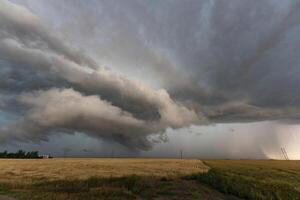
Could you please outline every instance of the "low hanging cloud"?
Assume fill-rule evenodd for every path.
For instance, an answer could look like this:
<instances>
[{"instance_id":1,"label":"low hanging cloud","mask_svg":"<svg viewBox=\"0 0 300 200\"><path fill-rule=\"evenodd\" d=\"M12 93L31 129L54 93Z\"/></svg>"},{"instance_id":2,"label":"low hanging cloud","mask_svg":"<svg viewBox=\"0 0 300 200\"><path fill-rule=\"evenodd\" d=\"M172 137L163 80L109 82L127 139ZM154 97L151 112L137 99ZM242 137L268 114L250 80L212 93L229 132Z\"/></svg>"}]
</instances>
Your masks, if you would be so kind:
<instances>
[{"instance_id":1,"label":"low hanging cloud","mask_svg":"<svg viewBox=\"0 0 300 200\"><path fill-rule=\"evenodd\" d=\"M108 69L96 65L95 61L83 55L77 56L78 52L63 44L63 41L51 35L38 18L22 7L3 1L0 6L1 10L0 58L10 63L18 64L7 68L9 74L13 75L14 67L24 67L25 72L16 77L3 77L3 85L2 90L13 95L19 106L24 109L24 113L17 122L10 125L1 127L2 140L10 139L19 140L23 139L30 140L47 139L47 134L56 130L64 130L65 132L80 131L95 137L114 140L132 149L147 149L151 147L151 143L146 136L162 133L167 127L177 128L190 125L192 123L201 124L205 118L199 115L180 104L172 100L165 89L155 90L137 81L133 81L123 76L115 74ZM31 71L35 74L32 78L33 84L19 84L26 75L26 71ZM28 91L20 95L19 91ZM103 101L100 96L107 100L111 102ZM14 91L14 86L19 87ZM35 79L37 75L41 79ZM12 87L6 87L11 83ZM22 17L17 17L21 13ZM74 89L64 89L70 87ZM139 116L140 120L134 116Z\"/></svg>"},{"instance_id":2,"label":"low hanging cloud","mask_svg":"<svg viewBox=\"0 0 300 200\"><path fill-rule=\"evenodd\" d=\"M211 121L220 121L229 122L251 120L251 121L293 118L299 118L298 110L300 101L298 84L299 80L299 38L300 2L291 0L284 1L270 0L254 1L248 0L244 1L234 0L229 2L202 0L204 1L166 1L162 3L149 3L136 0L124 1L112 1L95 2L88 4L75 0L75 4L67 0L46 3L33 0L25 0L28 7L39 12L45 19L56 25L56 28L66 34L72 40L95 56L98 60L107 60L111 63L118 65L122 72L125 65L133 76L138 76L142 81L151 79L154 84L166 89L173 99L206 116ZM49 17L46 13L53 12L64 18L63 22L57 22L56 17ZM247 111L244 115L242 110Z\"/></svg>"},{"instance_id":3,"label":"low hanging cloud","mask_svg":"<svg viewBox=\"0 0 300 200\"><path fill-rule=\"evenodd\" d=\"M46 91L42 90L31 93L27 93L21 94L18 98L18 100L22 105L30 107L20 121L16 124L11 125L2 130L2 135L6 135L5 139L16 139L21 140L25 139L38 138L42 139L45 138L48 131L54 128L58 128L62 130L70 131L74 130L78 131L82 131L96 138L113 139L129 147L145 149L152 147L146 136L152 133L155 133L162 129L150 123L135 118L129 113L119 108L112 105L108 102L100 99L99 96L84 96L72 89L51 89Z\"/></svg>"},{"instance_id":4,"label":"low hanging cloud","mask_svg":"<svg viewBox=\"0 0 300 200\"><path fill-rule=\"evenodd\" d=\"M0 0L0 109L9 115L14 116L10 123L0 124L0 141L34 141L47 140L50 135L59 132L69 133L82 132L92 137L115 141L133 150L146 150L151 148L153 143L166 140L163 134L167 128L180 128L188 126L224 122L241 122L275 120L298 120L300 116L299 65L300 2L296 1L243 1L233 0L229 2L215 1L168 1L157 3L138 1L104 1L87 4L81 1L37 1L31 0L23 1L13 0L35 10L31 5L37 4L42 13L37 14L24 7L5 0ZM102 60L112 64L112 70L98 63ZM41 16L49 11L55 13L55 17ZM159 135L155 140L150 138L154 135ZM138 80L128 78L136 75ZM121 74L125 71L133 76ZM55 29L48 24L55 24ZM61 10L57 8L63 6Z\"/></svg>"}]
</instances>

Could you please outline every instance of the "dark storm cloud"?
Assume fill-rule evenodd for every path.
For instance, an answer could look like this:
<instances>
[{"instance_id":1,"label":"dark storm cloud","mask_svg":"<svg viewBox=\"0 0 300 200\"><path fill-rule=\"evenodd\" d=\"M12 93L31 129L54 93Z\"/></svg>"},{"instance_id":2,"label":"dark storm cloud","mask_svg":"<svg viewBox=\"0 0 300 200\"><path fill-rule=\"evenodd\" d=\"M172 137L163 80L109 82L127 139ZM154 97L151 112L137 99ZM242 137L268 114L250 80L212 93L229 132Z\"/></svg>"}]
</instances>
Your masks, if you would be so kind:
<instances>
[{"instance_id":1,"label":"dark storm cloud","mask_svg":"<svg viewBox=\"0 0 300 200\"><path fill-rule=\"evenodd\" d=\"M39 140L47 140L45 133L55 127L59 127L65 131L72 130L83 131L92 136L107 139L114 139L120 143L132 148L145 149L151 147L150 141L146 140L145 135L158 132L161 129L152 124L134 118L131 114L121 110L121 109L111 105L110 103L102 100L97 96L83 96L78 92L71 89L66 89L60 90L56 89L52 89L47 91L39 91L32 93L25 93L19 96L19 102L30 107L23 118L16 123L9 126L4 126L1 130L1 135L3 138L18 140L29 140L33 138Z\"/></svg>"},{"instance_id":2,"label":"dark storm cloud","mask_svg":"<svg viewBox=\"0 0 300 200\"><path fill-rule=\"evenodd\" d=\"M66 45L58 38L45 26L40 22L39 18L22 7L18 7L12 4L3 1L1 4L0 23L1 21L1 37L12 37L19 42L23 44L32 48L39 48L39 49L52 51L63 55L67 58L78 64L84 65L88 65L90 67L97 68L96 63L90 58L81 52L73 49Z\"/></svg>"},{"instance_id":3,"label":"dark storm cloud","mask_svg":"<svg viewBox=\"0 0 300 200\"><path fill-rule=\"evenodd\" d=\"M201 113L205 113L208 118L215 122L226 121L230 122L241 121L256 121L272 119L299 118L300 92L298 85L300 78L300 61L297 55L300 51L299 45L300 41L298 36L300 32L300 1L288 1L284 2L274 1L234 1L173 1L166 7L158 12L159 20L149 23L145 19L151 18L152 13L143 17L135 16L140 21L140 25L144 28L144 37L151 40L155 45L168 50L174 58L173 63L177 63L183 71L175 76L170 72L170 77L165 79L165 86L174 98L183 102Z\"/></svg>"},{"instance_id":4,"label":"dark storm cloud","mask_svg":"<svg viewBox=\"0 0 300 200\"><path fill-rule=\"evenodd\" d=\"M167 140L163 135L150 139L153 134L162 134L168 127L179 128L195 124L205 124L213 122L259 121L280 119L287 120L297 120L300 116L300 89L298 85L300 77L300 41L298 36L300 32L300 1L274 1L268 0L195 1L92 1L88 3L81 1L35 1L42 6L40 15L50 15L39 17L24 7L2 0L0 4L0 108L17 116L17 122L0 126L1 141L18 140L47 140L49 134L59 131L69 133L76 131L83 132L93 137L116 141L132 149L150 149L153 143ZM136 75L140 81L132 80L128 76L116 74L113 70L134 76L141 70L143 75ZM117 66L111 70L98 64L100 59ZM156 87L164 89L154 89L141 82L147 79ZM51 29L46 17L51 18L56 30ZM30 1L20 1L30 7Z\"/></svg>"},{"instance_id":5,"label":"dark storm cloud","mask_svg":"<svg viewBox=\"0 0 300 200\"><path fill-rule=\"evenodd\" d=\"M296 28L299 24L300 14L299 16L300 5L300 1L295 1L290 4L288 9L284 12L276 9L273 1L250 1L240 2L234 1L227 3L219 1L213 5L210 26L214 34L210 38L211 45L210 52L216 57L215 64L207 67L212 69L207 69L209 78L209 82L215 91L221 91L228 99L244 97L250 104L266 106L285 106L294 98L300 98L296 95L298 88L294 85L300 79L296 74L299 70L299 64L294 52L289 51L288 47L292 42L295 48L299 39L287 36L291 33L298 32ZM289 63L292 59L296 63ZM281 92L287 93L283 96ZM284 59L285 63L281 61Z\"/></svg>"},{"instance_id":6,"label":"dark storm cloud","mask_svg":"<svg viewBox=\"0 0 300 200\"><path fill-rule=\"evenodd\" d=\"M97 66L93 60L83 54L77 56L78 52L73 50L60 39L48 33L49 31L37 17L24 8L10 3L2 0L0 10L1 15L0 56L3 61L2 79L3 83L1 89L15 98L11 101L22 108L20 119L15 123L1 126L1 140L47 140L47 134L59 129L65 132L80 131L95 137L114 140L132 149L149 149L153 143L147 138L152 134L162 134L167 127L177 128L195 123L202 123L203 117L172 100L165 89L155 90L137 81L133 81L123 76L115 74L107 68ZM142 117L156 113L150 120L136 119L129 111L133 111L138 116ZM110 100L115 106L108 102L102 100L101 98ZM64 89L68 86L80 90ZM90 95L83 95L79 92L86 93ZM22 14L22 18L17 17Z\"/></svg>"},{"instance_id":7,"label":"dark storm cloud","mask_svg":"<svg viewBox=\"0 0 300 200\"><path fill-rule=\"evenodd\" d=\"M271 0L253 1L249 0L245 1L232 0L228 2L222 1L176 1L150 2L130 0L132 1L95 1L87 5L79 0L72 4L68 1L47 3L47 9L61 8L57 12L66 17L59 28L70 36L72 40L78 40L81 45L98 53L94 56L104 60L108 59L117 64L133 66L127 70L135 75L141 70L148 74L142 80L150 76L153 81L167 90L173 98L196 110L200 113L204 112L213 122L216 118L221 121L256 120L297 117L300 101L298 82L300 78L299 73L299 41L300 1L281 1ZM84 42L80 42L84 35L89 35ZM72 14L61 13L67 11Z\"/></svg>"}]
</instances>

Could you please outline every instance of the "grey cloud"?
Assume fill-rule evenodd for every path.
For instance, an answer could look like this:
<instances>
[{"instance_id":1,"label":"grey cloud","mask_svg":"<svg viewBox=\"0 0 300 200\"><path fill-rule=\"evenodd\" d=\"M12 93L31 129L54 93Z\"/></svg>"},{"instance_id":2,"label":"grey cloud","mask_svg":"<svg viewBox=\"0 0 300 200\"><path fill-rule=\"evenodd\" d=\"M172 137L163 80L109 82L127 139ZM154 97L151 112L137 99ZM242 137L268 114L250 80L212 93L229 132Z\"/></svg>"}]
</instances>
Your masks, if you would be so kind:
<instances>
[{"instance_id":1,"label":"grey cloud","mask_svg":"<svg viewBox=\"0 0 300 200\"><path fill-rule=\"evenodd\" d=\"M76 57L78 52L71 49L60 39L49 34L44 30L51 31L44 27L35 15L22 7L3 1L0 8L2 29L0 37L0 58L10 65L3 64L8 70L12 70L11 74L2 86L2 89L13 94L21 100L20 104L25 113L20 120L11 125L1 127L2 140L10 139L17 140L47 140L47 133L63 129L66 133L78 130L97 137L114 140L132 149L146 149L151 147L151 142L146 137L152 134L161 133L168 127L177 128L195 123L200 124L205 118L171 99L165 89L155 90L137 81L130 80L124 76L118 75L106 68L96 66L93 60L84 55ZM108 100L118 107L109 107L119 109L123 116L112 115L110 119L94 115L93 109L99 109L99 113L104 108L96 104L91 107L80 107L80 104L90 103L92 95L99 95L103 98ZM141 120L129 115L128 111L140 117L139 112L146 112L151 108L150 112L158 113L155 118L148 121L143 124ZM73 93L69 101L75 100L80 103L69 110L63 110L69 102L64 100L64 94ZM83 96L76 91L66 91L48 90L52 87L63 88L67 86L71 86L90 96ZM29 92L27 96L19 95L20 90ZM36 94L31 90L44 89ZM61 109L49 114L49 110L55 111L56 107ZM17 18L20 13L24 17L21 19ZM18 88L17 84L21 82L22 86ZM29 98L31 93L36 96ZM80 112L74 108L81 108ZM71 109L76 111L73 115ZM9 7L11 12L6 12ZM9 89L6 85L12 85ZM107 112L116 111L112 109ZM67 116L63 115L69 112Z\"/></svg>"},{"instance_id":2,"label":"grey cloud","mask_svg":"<svg viewBox=\"0 0 300 200\"><path fill-rule=\"evenodd\" d=\"M141 71L146 73L141 79L152 79L154 84L161 84L170 94L172 98L198 111L208 113L207 117L214 121L215 117L214 113L222 108L218 115L218 121L238 120L247 120L286 119L296 117L300 100L298 83L299 79L299 38L299 1L275 1L270 0L254 1L249 0L243 1L233 0L229 2L217 1L166 1L162 2L124 1L108 1L94 2L88 5L78 1L74 4L67 0L63 4L64 8L70 12L58 27L63 32L69 35L72 40L81 40L84 34L89 34L89 38L83 42L79 42L81 46L91 49L98 59L108 60L113 63L131 66L130 73L137 77ZM46 5L53 9L59 7L62 3L52 2ZM243 102L239 106L234 102ZM100 11L95 11L96 6ZM79 13L78 17L73 13ZM295 107L295 112L291 112Z\"/></svg>"},{"instance_id":3,"label":"grey cloud","mask_svg":"<svg viewBox=\"0 0 300 200\"><path fill-rule=\"evenodd\" d=\"M243 1L233 0L228 2L203 0L149 2L143 1L93 1L89 4L81 1L16 1L28 5L32 11L6 1L0 2L0 57L1 61L0 78L0 91L8 97L0 97L0 101L7 111L13 112L16 105L21 112L19 119L14 126L2 126L3 137L28 140L32 138L46 140L48 134L60 130L66 132L81 131L94 137L117 141L129 147L140 149L149 149L153 143L165 140L164 136L159 135L151 140L152 134L164 132L168 127L177 128L197 124L228 122L276 120L298 120L300 116L299 65L300 1L273 1L269 0L255 1L249 0ZM117 124L124 119L118 115L114 115L111 128L98 127L96 122L100 116L94 116L92 110L84 109L58 119L56 123L44 124L40 121L50 116L42 108L59 106L50 101L61 98L69 91L80 103L94 98L109 102L109 106L128 114L131 119L143 123L138 126L134 124ZM17 101L24 93L28 96L36 94L36 100L55 93L56 98L47 98L41 105L36 101ZM112 66L112 70L97 63L102 62ZM89 117L79 126L82 115ZM54 25L55 31L49 27L47 22ZM136 77L140 80L133 80L127 77ZM39 9L33 8L35 4L39 5ZM41 116L32 113L46 114ZM33 115L40 116L32 119Z\"/></svg>"},{"instance_id":4,"label":"grey cloud","mask_svg":"<svg viewBox=\"0 0 300 200\"><path fill-rule=\"evenodd\" d=\"M276 8L273 1L252 2L254 1L238 2L235 1L226 5L224 2L216 2L213 7L213 13L211 17L211 28L215 31L210 39L211 45L211 54L217 56L215 62L209 73L210 84L217 92L221 91L228 98L247 98L251 104L258 105L264 104L264 102L270 106L278 104L280 106L287 104L289 99L295 97L295 93L291 91L296 89L293 85L300 76L292 77L289 71L297 72L298 64L282 63L281 58L286 60L292 59L296 61L292 52L288 55L288 49L282 42L288 43L296 39L288 36L287 38L288 33L293 31L293 28L298 26L300 5L297 1L292 3L285 12L281 13ZM286 95L277 95L282 91L286 92ZM283 54L276 58L276 54Z\"/></svg>"},{"instance_id":5,"label":"grey cloud","mask_svg":"<svg viewBox=\"0 0 300 200\"><path fill-rule=\"evenodd\" d=\"M10 37L18 41L26 46L33 48L38 48L44 50L49 50L61 54L80 65L87 65L90 67L97 68L97 64L92 59L81 52L72 48L72 47L67 45L60 39L53 34L52 35L51 29L49 29L40 21L38 17L23 7L15 5L4 0L0 2L1 11L0 13L1 21L0 26L1 30L0 34L1 38Z\"/></svg>"},{"instance_id":6,"label":"grey cloud","mask_svg":"<svg viewBox=\"0 0 300 200\"><path fill-rule=\"evenodd\" d=\"M152 105L157 109L162 119L172 126L181 126L198 120L198 116L192 111L174 102L166 91L162 89L157 91L150 88L137 81L132 81L122 76L113 74L110 70L104 69L95 70L88 68L83 68L79 65L56 54L48 54L38 49L25 48L15 41L10 39L5 39L1 41L0 53L3 59L32 66L40 72L46 71L46 73L53 73L57 76L71 83L77 84L86 89L87 90L94 90L95 92L108 91L108 90L116 93L125 101L128 99L138 103Z\"/></svg>"},{"instance_id":7,"label":"grey cloud","mask_svg":"<svg viewBox=\"0 0 300 200\"><path fill-rule=\"evenodd\" d=\"M84 152L87 153L93 152L93 149L87 149L85 148L81 150Z\"/></svg>"},{"instance_id":8,"label":"grey cloud","mask_svg":"<svg viewBox=\"0 0 300 200\"><path fill-rule=\"evenodd\" d=\"M277 108L259 107L242 102L237 102L231 101L233 102L226 103L219 105L211 106L206 108L205 115L213 121L218 122L236 122L240 121L241 122L262 121L267 119L270 120L286 119L288 115L288 120L294 120L299 119L299 115L300 111L299 107L295 106L289 106L282 108Z\"/></svg>"},{"instance_id":9,"label":"grey cloud","mask_svg":"<svg viewBox=\"0 0 300 200\"><path fill-rule=\"evenodd\" d=\"M245 121L257 121L271 119L282 119L299 118L299 104L300 100L298 83L300 79L299 72L300 59L297 55L300 51L298 37L300 25L299 1L278 2L274 1L233 1L228 2L220 1L205 1L204 9L184 11L193 3L186 3L165 15L172 16L162 23L173 24L167 30L173 33L169 38L165 37L164 43L176 56L181 62L182 68L193 73L189 75L190 82L186 84L172 85L167 86L171 96L200 111L206 113L208 118L212 121L220 122ZM173 30L176 25L185 33L180 35L180 31ZM190 17L194 20L183 22ZM163 30L160 34L167 34ZM217 113L217 117L211 113Z\"/></svg>"},{"instance_id":10,"label":"grey cloud","mask_svg":"<svg viewBox=\"0 0 300 200\"><path fill-rule=\"evenodd\" d=\"M37 139L46 140L49 133L58 128L62 130L83 131L92 136L104 139L112 139L131 148L146 149L151 147L151 143L147 140L147 136L152 133L156 133L161 130L158 123L154 125L135 118L129 113L111 105L110 103L102 100L97 96L83 96L78 92L71 89L65 89L61 90L57 89L51 89L47 91L38 91L31 93L24 93L18 97L18 101L22 104L29 106L30 108L21 119L16 122L16 123L2 129L2 136L5 135L5 139L11 139L9 138L22 140L25 139Z\"/></svg>"}]
</instances>

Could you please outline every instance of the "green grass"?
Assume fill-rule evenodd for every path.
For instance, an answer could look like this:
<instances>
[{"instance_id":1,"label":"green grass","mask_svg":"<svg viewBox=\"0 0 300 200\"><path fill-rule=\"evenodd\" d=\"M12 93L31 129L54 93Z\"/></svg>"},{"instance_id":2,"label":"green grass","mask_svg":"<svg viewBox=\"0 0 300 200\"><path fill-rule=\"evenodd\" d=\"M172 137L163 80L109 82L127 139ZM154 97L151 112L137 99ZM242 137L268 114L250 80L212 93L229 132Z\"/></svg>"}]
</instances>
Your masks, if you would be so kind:
<instances>
[{"instance_id":1,"label":"green grass","mask_svg":"<svg viewBox=\"0 0 300 200\"><path fill-rule=\"evenodd\" d=\"M202 182L226 194L231 194L244 199L255 200L296 200L300 199L300 193L299 189L300 183L300 161L251 161L213 160L208 160L204 162L212 169L207 174L195 174L188 177L190 178Z\"/></svg>"}]
</instances>

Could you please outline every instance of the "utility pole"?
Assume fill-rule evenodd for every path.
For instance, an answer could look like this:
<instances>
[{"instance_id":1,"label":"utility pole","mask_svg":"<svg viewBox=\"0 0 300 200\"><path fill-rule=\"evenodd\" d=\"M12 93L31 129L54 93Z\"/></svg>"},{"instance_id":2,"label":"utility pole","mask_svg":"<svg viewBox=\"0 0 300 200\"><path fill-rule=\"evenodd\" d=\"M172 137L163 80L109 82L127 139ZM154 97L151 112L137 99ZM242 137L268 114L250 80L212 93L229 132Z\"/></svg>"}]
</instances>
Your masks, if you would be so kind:
<instances>
[{"instance_id":1,"label":"utility pole","mask_svg":"<svg viewBox=\"0 0 300 200\"><path fill-rule=\"evenodd\" d=\"M285 148L283 148L284 153L286 157L286 160L289 160L288 156L286 152Z\"/></svg>"},{"instance_id":2,"label":"utility pole","mask_svg":"<svg viewBox=\"0 0 300 200\"><path fill-rule=\"evenodd\" d=\"M281 150L285 160L289 160L289 158L285 149L286 148L281 147Z\"/></svg>"},{"instance_id":3,"label":"utility pole","mask_svg":"<svg viewBox=\"0 0 300 200\"><path fill-rule=\"evenodd\" d=\"M111 158L114 158L114 150L112 148L111 154Z\"/></svg>"},{"instance_id":4,"label":"utility pole","mask_svg":"<svg viewBox=\"0 0 300 200\"><path fill-rule=\"evenodd\" d=\"M285 160L287 159L282 147L281 146L281 151Z\"/></svg>"},{"instance_id":5,"label":"utility pole","mask_svg":"<svg viewBox=\"0 0 300 200\"><path fill-rule=\"evenodd\" d=\"M180 149L180 159L183 159L183 151L184 150Z\"/></svg>"}]
</instances>

